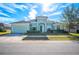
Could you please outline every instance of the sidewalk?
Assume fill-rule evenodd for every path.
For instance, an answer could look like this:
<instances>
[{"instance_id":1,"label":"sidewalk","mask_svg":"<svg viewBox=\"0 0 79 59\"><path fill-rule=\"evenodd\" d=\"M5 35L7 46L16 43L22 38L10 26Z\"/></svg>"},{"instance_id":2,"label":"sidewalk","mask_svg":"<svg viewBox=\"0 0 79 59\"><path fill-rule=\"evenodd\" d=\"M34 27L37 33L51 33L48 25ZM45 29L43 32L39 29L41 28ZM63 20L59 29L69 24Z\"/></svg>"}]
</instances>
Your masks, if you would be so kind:
<instances>
[{"instance_id":1,"label":"sidewalk","mask_svg":"<svg viewBox=\"0 0 79 59\"><path fill-rule=\"evenodd\" d=\"M66 35L26 35L14 34L10 34L6 35L0 36L0 42L21 42L28 41L28 40L31 41L77 41L75 39L69 38L72 36ZM23 41L23 40L24 40L25 41Z\"/></svg>"},{"instance_id":2,"label":"sidewalk","mask_svg":"<svg viewBox=\"0 0 79 59\"><path fill-rule=\"evenodd\" d=\"M71 37L73 36L65 35L27 35L27 37Z\"/></svg>"}]
</instances>

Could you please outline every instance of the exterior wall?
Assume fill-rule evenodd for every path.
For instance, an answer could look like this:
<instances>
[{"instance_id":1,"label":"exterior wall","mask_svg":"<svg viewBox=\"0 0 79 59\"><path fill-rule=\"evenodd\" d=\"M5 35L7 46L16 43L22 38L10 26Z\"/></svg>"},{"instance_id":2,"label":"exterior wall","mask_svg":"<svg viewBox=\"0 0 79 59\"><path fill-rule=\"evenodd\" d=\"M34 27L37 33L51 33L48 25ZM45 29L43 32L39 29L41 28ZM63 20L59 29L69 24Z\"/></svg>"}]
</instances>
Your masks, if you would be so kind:
<instances>
[{"instance_id":1,"label":"exterior wall","mask_svg":"<svg viewBox=\"0 0 79 59\"><path fill-rule=\"evenodd\" d=\"M47 31L49 29L53 30L53 26L52 25L54 24L48 23L47 26Z\"/></svg>"},{"instance_id":2,"label":"exterior wall","mask_svg":"<svg viewBox=\"0 0 79 59\"><path fill-rule=\"evenodd\" d=\"M36 23L37 24L36 22L32 22L31 25L33 27L37 27Z\"/></svg>"},{"instance_id":3,"label":"exterior wall","mask_svg":"<svg viewBox=\"0 0 79 59\"><path fill-rule=\"evenodd\" d=\"M53 30L57 30L57 24L53 24L53 28L54 26Z\"/></svg>"},{"instance_id":4,"label":"exterior wall","mask_svg":"<svg viewBox=\"0 0 79 59\"><path fill-rule=\"evenodd\" d=\"M35 18L38 20L36 21L42 21L40 20L44 21L47 21L48 17L44 16L39 16Z\"/></svg>"},{"instance_id":5,"label":"exterior wall","mask_svg":"<svg viewBox=\"0 0 79 59\"><path fill-rule=\"evenodd\" d=\"M45 24L45 32L47 32L47 21Z\"/></svg>"},{"instance_id":6,"label":"exterior wall","mask_svg":"<svg viewBox=\"0 0 79 59\"><path fill-rule=\"evenodd\" d=\"M41 27L40 29L41 26L42 28L42 32L45 32L45 23L39 23L38 28L40 32Z\"/></svg>"},{"instance_id":7,"label":"exterior wall","mask_svg":"<svg viewBox=\"0 0 79 59\"><path fill-rule=\"evenodd\" d=\"M36 29L36 31L40 31L40 27L42 26L42 32L47 32L48 28L50 28L52 30L57 30L57 24L54 24L54 26L52 21L48 21L47 18L49 17L43 16L39 16L41 17L36 17L36 21L35 21L28 23L13 23L11 27L12 27L11 30L12 28L12 33L27 33L27 31L31 31L34 26Z\"/></svg>"},{"instance_id":8,"label":"exterior wall","mask_svg":"<svg viewBox=\"0 0 79 59\"><path fill-rule=\"evenodd\" d=\"M40 27L41 25L44 29L43 30L43 32L45 32L47 31L47 27L46 22L41 22L43 21L39 22L38 23L38 27L37 25L38 31L40 31Z\"/></svg>"},{"instance_id":9,"label":"exterior wall","mask_svg":"<svg viewBox=\"0 0 79 59\"><path fill-rule=\"evenodd\" d=\"M75 32L76 33L78 29L79 31L79 24L75 25L74 24L73 29L70 29L70 32Z\"/></svg>"},{"instance_id":10,"label":"exterior wall","mask_svg":"<svg viewBox=\"0 0 79 59\"><path fill-rule=\"evenodd\" d=\"M68 32L75 33L76 31L76 29L74 28L70 28L68 31Z\"/></svg>"},{"instance_id":11,"label":"exterior wall","mask_svg":"<svg viewBox=\"0 0 79 59\"><path fill-rule=\"evenodd\" d=\"M12 33L27 33L28 30L30 30L29 25L28 23L18 23L16 24L17 23L11 25Z\"/></svg>"},{"instance_id":12,"label":"exterior wall","mask_svg":"<svg viewBox=\"0 0 79 59\"><path fill-rule=\"evenodd\" d=\"M37 22L33 22L29 25L31 25L30 28L30 30L34 30L32 29L35 28L37 32Z\"/></svg>"},{"instance_id":13,"label":"exterior wall","mask_svg":"<svg viewBox=\"0 0 79 59\"><path fill-rule=\"evenodd\" d=\"M40 27L41 25L44 29L43 28L44 31L42 32L46 32L47 30L47 17L45 16L38 16L37 18L36 16L37 24L37 30L40 31Z\"/></svg>"},{"instance_id":14,"label":"exterior wall","mask_svg":"<svg viewBox=\"0 0 79 59\"><path fill-rule=\"evenodd\" d=\"M77 30L79 30L79 23L77 26Z\"/></svg>"}]
</instances>

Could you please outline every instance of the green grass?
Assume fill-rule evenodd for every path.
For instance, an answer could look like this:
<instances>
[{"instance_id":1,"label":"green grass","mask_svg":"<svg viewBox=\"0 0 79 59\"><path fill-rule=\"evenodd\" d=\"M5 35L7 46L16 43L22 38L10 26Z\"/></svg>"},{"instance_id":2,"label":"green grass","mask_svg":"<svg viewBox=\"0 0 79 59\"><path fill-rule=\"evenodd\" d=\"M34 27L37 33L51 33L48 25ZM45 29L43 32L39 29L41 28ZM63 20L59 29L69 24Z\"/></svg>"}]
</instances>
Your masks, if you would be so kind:
<instances>
[{"instance_id":1,"label":"green grass","mask_svg":"<svg viewBox=\"0 0 79 59\"><path fill-rule=\"evenodd\" d=\"M79 41L79 38L69 35L48 35L48 39L52 41L52 40L59 41L63 41L70 40Z\"/></svg>"},{"instance_id":2,"label":"green grass","mask_svg":"<svg viewBox=\"0 0 79 59\"><path fill-rule=\"evenodd\" d=\"M75 36L79 36L79 33L70 33L70 35Z\"/></svg>"},{"instance_id":3,"label":"green grass","mask_svg":"<svg viewBox=\"0 0 79 59\"><path fill-rule=\"evenodd\" d=\"M71 40L70 36L65 35L67 36L63 35L48 35L48 39L51 40L62 41L67 40Z\"/></svg>"}]
</instances>

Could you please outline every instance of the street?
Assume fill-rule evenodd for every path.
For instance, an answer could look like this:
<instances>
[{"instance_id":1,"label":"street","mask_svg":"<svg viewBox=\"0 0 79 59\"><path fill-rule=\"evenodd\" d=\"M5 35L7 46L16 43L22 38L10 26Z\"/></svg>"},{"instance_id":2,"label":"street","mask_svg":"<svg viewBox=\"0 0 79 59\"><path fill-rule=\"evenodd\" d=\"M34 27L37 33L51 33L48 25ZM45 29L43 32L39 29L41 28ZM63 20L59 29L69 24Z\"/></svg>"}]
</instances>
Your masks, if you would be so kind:
<instances>
[{"instance_id":1,"label":"street","mask_svg":"<svg viewBox=\"0 0 79 59\"><path fill-rule=\"evenodd\" d=\"M69 40L63 41L57 41L43 40L21 40L27 36L0 36L0 55L19 55L17 54L22 55L74 55L74 54L78 55L79 53L79 41L73 41Z\"/></svg>"},{"instance_id":2,"label":"street","mask_svg":"<svg viewBox=\"0 0 79 59\"><path fill-rule=\"evenodd\" d=\"M79 43L78 42L64 41L66 42L62 41L24 41L24 43L0 43L0 54L5 55L15 55L19 54L23 55L21 54L32 55L51 55L55 54L56 55L60 55L64 54L65 55L66 54L67 55L71 54L69 55L78 54L79 54Z\"/></svg>"}]
</instances>

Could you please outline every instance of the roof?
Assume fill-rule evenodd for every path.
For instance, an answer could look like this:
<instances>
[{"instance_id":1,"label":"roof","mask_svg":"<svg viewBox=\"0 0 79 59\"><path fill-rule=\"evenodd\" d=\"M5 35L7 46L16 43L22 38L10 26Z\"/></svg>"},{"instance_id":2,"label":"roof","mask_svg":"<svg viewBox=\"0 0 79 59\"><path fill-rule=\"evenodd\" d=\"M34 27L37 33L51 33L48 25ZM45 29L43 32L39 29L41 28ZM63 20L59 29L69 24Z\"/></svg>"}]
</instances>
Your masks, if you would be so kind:
<instances>
[{"instance_id":1,"label":"roof","mask_svg":"<svg viewBox=\"0 0 79 59\"><path fill-rule=\"evenodd\" d=\"M38 16L35 18L42 17L43 18L44 17L49 18L46 16Z\"/></svg>"},{"instance_id":2,"label":"roof","mask_svg":"<svg viewBox=\"0 0 79 59\"><path fill-rule=\"evenodd\" d=\"M11 24L18 23L29 23L37 20L35 19L27 21L24 21L26 20L14 22Z\"/></svg>"},{"instance_id":3,"label":"roof","mask_svg":"<svg viewBox=\"0 0 79 59\"><path fill-rule=\"evenodd\" d=\"M36 21L36 19L32 19L34 20L28 20L31 22Z\"/></svg>"},{"instance_id":4,"label":"roof","mask_svg":"<svg viewBox=\"0 0 79 59\"><path fill-rule=\"evenodd\" d=\"M30 23L30 21L20 21L16 22L11 23L13 24L16 23Z\"/></svg>"},{"instance_id":5,"label":"roof","mask_svg":"<svg viewBox=\"0 0 79 59\"><path fill-rule=\"evenodd\" d=\"M4 24L2 23L0 23L0 26L4 26Z\"/></svg>"}]
</instances>

